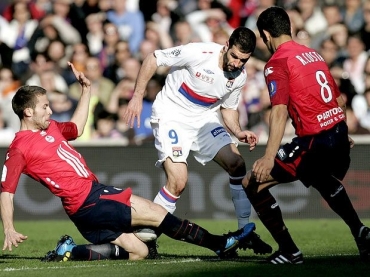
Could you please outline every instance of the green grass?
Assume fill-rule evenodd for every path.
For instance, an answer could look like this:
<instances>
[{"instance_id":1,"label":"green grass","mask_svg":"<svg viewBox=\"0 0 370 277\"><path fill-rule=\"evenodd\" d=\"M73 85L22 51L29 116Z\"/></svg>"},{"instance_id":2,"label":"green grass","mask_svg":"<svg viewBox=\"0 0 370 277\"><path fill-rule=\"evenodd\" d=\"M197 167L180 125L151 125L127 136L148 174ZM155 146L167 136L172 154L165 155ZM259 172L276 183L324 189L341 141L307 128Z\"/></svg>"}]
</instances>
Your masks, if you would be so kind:
<instances>
[{"instance_id":1,"label":"green grass","mask_svg":"<svg viewBox=\"0 0 370 277\"><path fill-rule=\"evenodd\" d=\"M60 236L64 234L70 234L78 244L86 243L71 222L63 221L16 222L17 231L29 236L27 240L11 252L3 251L0 257L0 277L10 276L14 277L23 276L73 276L84 277L127 276L131 277L142 276L172 276L176 277L189 276L215 277L222 276L288 277L329 276L342 277L368 276L370 268L370 263L363 263L359 259L355 243L347 228L341 220L316 220L286 220L286 224L300 249L304 253L305 261L304 265L270 265L264 263L264 256L254 255L251 250L245 251L239 250L239 257L233 260L219 260L214 253L209 250L185 243L172 240L164 236L159 237L158 243L161 259L131 262L114 260L109 261L76 262L54 263L43 263L38 260L49 250L53 249ZM221 234L235 229L235 221L213 220L194 220L215 234ZM257 221L257 233L276 250L276 245L266 229ZM370 226L370 220L365 220L365 224ZM3 237L0 237L1 247L3 243Z\"/></svg>"}]
</instances>

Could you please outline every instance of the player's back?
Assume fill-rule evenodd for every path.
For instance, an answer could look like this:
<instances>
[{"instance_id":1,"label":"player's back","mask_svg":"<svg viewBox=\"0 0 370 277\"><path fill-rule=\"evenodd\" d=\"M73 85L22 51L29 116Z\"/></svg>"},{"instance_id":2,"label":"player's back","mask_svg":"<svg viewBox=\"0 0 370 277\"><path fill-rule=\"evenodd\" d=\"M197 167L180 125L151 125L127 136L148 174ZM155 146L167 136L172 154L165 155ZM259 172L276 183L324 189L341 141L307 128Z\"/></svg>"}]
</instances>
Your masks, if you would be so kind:
<instances>
[{"instance_id":1,"label":"player's back","mask_svg":"<svg viewBox=\"0 0 370 277\"><path fill-rule=\"evenodd\" d=\"M315 50L291 41L281 45L272 57L266 66L284 71L285 69L289 90L289 99L288 110L296 129L296 134L301 136L315 134L332 127L338 122L344 119L343 112L338 106L337 99L340 94L337 86L324 59Z\"/></svg>"}]
</instances>

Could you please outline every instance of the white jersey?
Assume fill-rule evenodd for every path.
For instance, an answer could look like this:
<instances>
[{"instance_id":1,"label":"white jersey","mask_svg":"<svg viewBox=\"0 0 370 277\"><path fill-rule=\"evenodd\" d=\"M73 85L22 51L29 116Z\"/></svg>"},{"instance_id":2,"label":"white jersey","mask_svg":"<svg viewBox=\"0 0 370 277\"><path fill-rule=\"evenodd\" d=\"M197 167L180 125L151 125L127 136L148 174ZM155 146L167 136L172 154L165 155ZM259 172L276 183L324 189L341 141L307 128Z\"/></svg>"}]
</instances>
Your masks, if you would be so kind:
<instances>
[{"instance_id":1,"label":"white jersey","mask_svg":"<svg viewBox=\"0 0 370 277\"><path fill-rule=\"evenodd\" d=\"M168 75L164 86L157 96L156 101L162 104L156 106L166 107L168 109L184 115L200 115L207 111L215 111L222 107L236 110L239 103L241 89L245 84L247 75L244 69L234 72L225 72L219 66L220 52L223 46L215 43L192 43L163 50L155 51L158 66L172 66Z\"/></svg>"}]
</instances>

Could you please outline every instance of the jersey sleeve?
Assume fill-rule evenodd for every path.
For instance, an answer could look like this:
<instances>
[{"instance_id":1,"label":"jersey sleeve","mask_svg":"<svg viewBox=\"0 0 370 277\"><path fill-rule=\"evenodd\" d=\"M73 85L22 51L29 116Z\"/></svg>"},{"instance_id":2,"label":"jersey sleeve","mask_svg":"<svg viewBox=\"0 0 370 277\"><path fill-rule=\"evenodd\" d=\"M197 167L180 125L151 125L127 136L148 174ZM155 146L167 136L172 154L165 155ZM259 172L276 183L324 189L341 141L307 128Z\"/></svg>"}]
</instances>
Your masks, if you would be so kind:
<instances>
[{"instance_id":1,"label":"jersey sleeve","mask_svg":"<svg viewBox=\"0 0 370 277\"><path fill-rule=\"evenodd\" d=\"M10 148L6 154L6 159L3 168L1 180L1 192L15 193L21 174L25 168L26 164L24 157L20 150L16 148Z\"/></svg>"},{"instance_id":2,"label":"jersey sleeve","mask_svg":"<svg viewBox=\"0 0 370 277\"><path fill-rule=\"evenodd\" d=\"M56 122L56 124L58 128L62 134L68 141L76 139L78 137L78 133L77 126L75 123L71 122Z\"/></svg>"},{"instance_id":3,"label":"jersey sleeve","mask_svg":"<svg viewBox=\"0 0 370 277\"><path fill-rule=\"evenodd\" d=\"M185 66L197 61L197 57L196 53L199 53L199 48L196 47L196 43L191 43L189 44L183 45L170 48L162 50L156 50L154 53L156 57L157 61L157 66Z\"/></svg>"},{"instance_id":4,"label":"jersey sleeve","mask_svg":"<svg viewBox=\"0 0 370 277\"><path fill-rule=\"evenodd\" d=\"M266 64L265 69L265 78L269 93L272 106L281 104L288 105L289 101L289 94L290 88L288 67L286 63L286 59L279 59L275 60L271 63Z\"/></svg>"}]
</instances>

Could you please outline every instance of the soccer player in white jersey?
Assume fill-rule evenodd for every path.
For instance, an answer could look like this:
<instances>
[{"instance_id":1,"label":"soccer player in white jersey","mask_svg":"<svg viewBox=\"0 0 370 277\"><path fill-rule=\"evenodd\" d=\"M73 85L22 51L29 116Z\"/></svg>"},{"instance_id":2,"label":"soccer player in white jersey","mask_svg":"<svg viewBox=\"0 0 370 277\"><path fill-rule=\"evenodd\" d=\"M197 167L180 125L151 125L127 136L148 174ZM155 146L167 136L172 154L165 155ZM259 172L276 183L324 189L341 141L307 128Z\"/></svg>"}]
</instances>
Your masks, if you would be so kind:
<instances>
[{"instance_id":1,"label":"soccer player in white jersey","mask_svg":"<svg viewBox=\"0 0 370 277\"><path fill-rule=\"evenodd\" d=\"M254 51L256 43L256 37L253 31L244 27L236 28L225 45L213 43L192 43L162 50L157 50L147 56L144 60L138 75L133 96L129 103L127 111L124 116L124 120L133 128L136 119L139 126L143 99L148 82L159 66L170 66L171 68L164 85L153 104L151 120L155 142L159 158L155 166L164 168L167 178L166 184L158 193L154 200L172 214L176 208L176 202L185 188L188 179L187 160L190 151L193 151L195 159L203 165L212 160L219 164L229 175L231 194L235 209L239 227L248 223L251 211L251 205L242 187L242 180L246 174L245 163L236 146L228 130L240 141L249 144L250 150L254 149L258 141L257 137L253 132L241 129L239 122L239 114L237 109L241 90L246 83L247 77L244 66ZM251 248L257 254L272 253L272 248L261 240L255 232L251 240L245 243L241 248ZM219 118L219 111L223 121Z\"/></svg>"}]
</instances>

